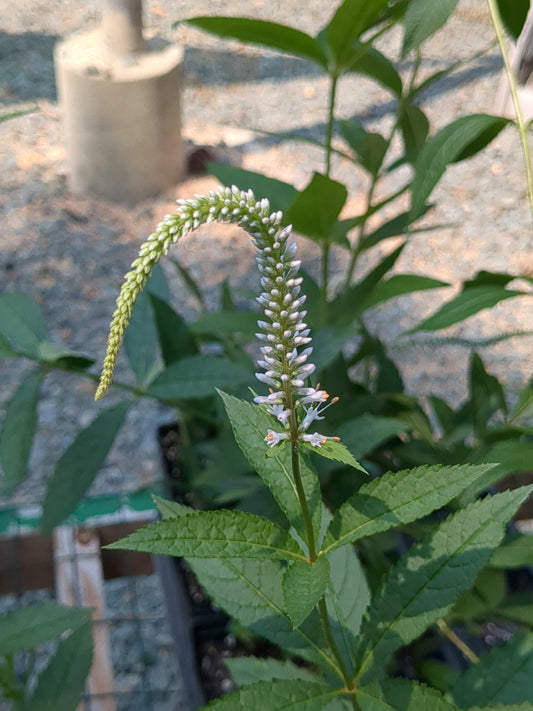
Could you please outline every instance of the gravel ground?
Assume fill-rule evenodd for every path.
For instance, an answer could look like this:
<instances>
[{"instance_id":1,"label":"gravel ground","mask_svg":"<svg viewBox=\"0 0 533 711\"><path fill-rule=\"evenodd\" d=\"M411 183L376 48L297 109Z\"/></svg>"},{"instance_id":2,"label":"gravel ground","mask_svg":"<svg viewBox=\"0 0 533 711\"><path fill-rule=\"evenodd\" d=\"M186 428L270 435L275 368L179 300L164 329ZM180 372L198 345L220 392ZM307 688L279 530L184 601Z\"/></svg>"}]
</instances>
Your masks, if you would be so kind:
<instances>
[{"instance_id":1,"label":"gravel ground","mask_svg":"<svg viewBox=\"0 0 533 711\"><path fill-rule=\"evenodd\" d=\"M0 237L0 267L3 273L3 290L23 290L32 294L43 306L52 339L100 359L104 352L108 323L121 279L139 246L162 215L173 210L175 197L185 197L215 186L211 178L188 179L159 198L129 209L69 193L66 183L67 164L53 78L52 48L56 40L75 30L94 26L98 20L97 4L91 0L62 0L50 13L49 4L39 0L20 0L2 15L0 38L0 105L3 111L38 104L39 112L0 125L0 206L3 228ZM313 170L322 169L320 152L298 143L276 145L248 129L305 130L319 138L325 128L326 80L306 63L269 52L217 40L185 27L170 29L174 20L204 13L241 14L272 18L315 32L328 18L323 2L294 0L290 3L235 0L230 2L162 0L145 4L145 32L174 38L185 45L183 120L185 138L192 144L226 145L243 166L304 186ZM533 274L532 240L519 142L516 133L509 128L482 154L449 170L434 196L438 205L430 221L454 225L446 229L414 235L396 268L456 282L482 269ZM40 430L32 456L30 477L14 496L13 502L39 500L52 465L80 425L87 424L100 408L92 402L93 384L70 376L53 375L46 380L40 412ZM144 403L133 408L101 475L90 490L92 494L136 488L160 476L153 432L157 424L173 416L158 406ZM210 226L181 246L181 258L205 286L211 303L215 300L217 285L227 275L235 285L254 286L253 251L248 239L235 228L220 229ZM472 65L455 73L423 100L435 128L462 114L492 109L501 65L495 49ZM438 393L457 403L465 394L467 353L458 348L392 347L412 393ZM429 45L424 69L435 70L447 60L463 58L489 44L493 37L483 0L462 1L452 28L438 34ZM339 117L357 116L378 129L391 120L389 97L369 82L353 76L342 81L338 104ZM526 297L506 302L449 333L480 337L527 328L533 316L531 299ZM394 306L374 310L371 327L388 341L435 308L437 295L399 298ZM516 389L531 373L531 337L506 342L483 353L489 368ZM358 209L363 178L349 166L334 164L334 176L346 182L351 191L349 210ZM6 361L0 365L1 401L5 401L17 382L21 366ZM169 266L165 265L175 295L190 316L194 309ZM371 264L371 258L361 262L361 272Z\"/></svg>"}]
</instances>

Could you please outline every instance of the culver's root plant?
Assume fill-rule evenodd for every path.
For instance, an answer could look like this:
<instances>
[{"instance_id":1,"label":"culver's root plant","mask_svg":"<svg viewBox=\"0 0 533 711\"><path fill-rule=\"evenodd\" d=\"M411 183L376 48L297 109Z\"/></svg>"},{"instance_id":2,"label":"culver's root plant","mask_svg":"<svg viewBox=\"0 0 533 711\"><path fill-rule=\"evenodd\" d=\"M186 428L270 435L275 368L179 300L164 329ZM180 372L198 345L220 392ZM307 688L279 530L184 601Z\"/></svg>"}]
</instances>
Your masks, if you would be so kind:
<instances>
[{"instance_id":1,"label":"culver's root plant","mask_svg":"<svg viewBox=\"0 0 533 711\"><path fill-rule=\"evenodd\" d=\"M101 397L110 384L121 341L133 307L155 264L178 240L204 223L217 220L237 223L250 233L256 246L264 320L259 320L261 357L257 377L266 390L248 402L220 392L238 445L276 499L283 524L239 510L200 511L158 498L156 502L163 518L111 546L119 548L185 557L213 600L245 627L277 644L288 654L285 661L244 658L228 662L239 689L209 704L209 708L282 710L357 709L361 711L445 711L480 708L493 711L523 711L530 707L531 681L524 668L533 668L533 634L519 634L480 658L449 628L458 598L473 586L502 541L506 524L531 491L531 486L491 495L460 508L456 497L486 474L493 465L424 466L369 479L334 512L324 506L311 455L338 460L357 469L363 469L334 434L323 434L327 408L336 402L313 380L312 339L307 323L295 244L280 212L271 213L268 200L256 200L252 192L225 188L181 203L176 215L166 217L146 242L126 278L111 325L109 343L97 397ZM447 673L448 687L438 680L433 688L417 681L390 677L391 659L401 648L430 632L456 643L467 661L465 672ZM363 540L421 519L424 533L371 588L357 552ZM429 516L450 504L447 516ZM293 659L305 660L306 665L294 664Z\"/></svg>"}]
</instances>

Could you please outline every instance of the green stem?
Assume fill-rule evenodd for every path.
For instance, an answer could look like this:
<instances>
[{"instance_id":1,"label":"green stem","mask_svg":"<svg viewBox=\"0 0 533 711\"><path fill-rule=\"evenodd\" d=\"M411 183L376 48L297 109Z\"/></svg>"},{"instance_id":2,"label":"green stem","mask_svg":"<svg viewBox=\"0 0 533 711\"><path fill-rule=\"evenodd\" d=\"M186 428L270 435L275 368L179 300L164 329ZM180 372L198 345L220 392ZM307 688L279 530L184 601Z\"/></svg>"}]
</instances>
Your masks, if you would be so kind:
<instances>
[{"instance_id":1,"label":"green stem","mask_svg":"<svg viewBox=\"0 0 533 711\"><path fill-rule=\"evenodd\" d=\"M444 619L438 619L437 624L438 628L464 655L471 663L478 664L480 660L479 658L468 645L459 638L447 624Z\"/></svg>"},{"instance_id":2,"label":"green stem","mask_svg":"<svg viewBox=\"0 0 533 711\"><path fill-rule=\"evenodd\" d=\"M503 25L496 0L488 0L488 4L491 18L499 46L508 80L512 99L517 119L517 123L524 159L528 191L529 205L533 221L533 173L531 161L531 155L528 142L528 129L524 117L518 94L517 79L511 64L505 43L505 39Z\"/></svg>"},{"instance_id":3,"label":"green stem","mask_svg":"<svg viewBox=\"0 0 533 711\"><path fill-rule=\"evenodd\" d=\"M328 613L326 601L324 596L319 600L318 607L324 633L329 646L334 655L343 679L347 689L351 691L355 690L355 683L351 676L334 639Z\"/></svg>"}]
</instances>

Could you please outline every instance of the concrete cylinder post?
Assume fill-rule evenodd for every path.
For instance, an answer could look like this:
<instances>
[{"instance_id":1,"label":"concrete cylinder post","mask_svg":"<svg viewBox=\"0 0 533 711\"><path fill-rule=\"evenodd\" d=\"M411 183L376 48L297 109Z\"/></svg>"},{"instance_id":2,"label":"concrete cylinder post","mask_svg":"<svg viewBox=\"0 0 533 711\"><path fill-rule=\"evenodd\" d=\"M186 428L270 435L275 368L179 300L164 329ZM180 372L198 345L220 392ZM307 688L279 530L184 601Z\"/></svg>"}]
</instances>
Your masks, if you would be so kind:
<instances>
[{"instance_id":1,"label":"concrete cylinder post","mask_svg":"<svg viewBox=\"0 0 533 711\"><path fill-rule=\"evenodd\" d=\"M185 165L180 123L180 93L183 52L179 47L158 37L144 41L142 31L142 0L103 0L102 24L98 30L73 36L57 44L54 57L58 92L64 116L65 134L70 165L69 183L73 191L92 194L117 202L132 204L154 196L183 178Z\"/></svg>"}]
</instances>

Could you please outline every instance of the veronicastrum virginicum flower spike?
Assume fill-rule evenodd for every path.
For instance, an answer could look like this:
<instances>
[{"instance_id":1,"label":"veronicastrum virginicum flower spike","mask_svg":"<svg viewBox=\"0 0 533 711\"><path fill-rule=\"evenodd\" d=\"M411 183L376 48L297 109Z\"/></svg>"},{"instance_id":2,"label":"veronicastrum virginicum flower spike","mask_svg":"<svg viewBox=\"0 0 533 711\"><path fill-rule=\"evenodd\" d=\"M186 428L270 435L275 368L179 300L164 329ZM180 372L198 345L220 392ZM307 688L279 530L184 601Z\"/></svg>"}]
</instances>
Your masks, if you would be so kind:
<instances>
[{"instance_id":1,"label":"veronicastrum virginicum flower spike","mask_svg":"<svg viewBox=\"0 0 533 711\"><path fill-rule=\"evenodd\" d=\"M99 399L110 385L120 346L136 300L156 264L180 238L202 225L215 221L237 223L251 235L257 250L257 264L261 277L262 294L257 299L264 309L266 321L259 321L262 358L258 365L266 372L256 374L257 378L270 387L270 395L255 397L256 404L269 406L269 411L283 427L282 432L268 431L264 440L272 447L279 442L295 437L314 446L322 446L330 438L318 433L307 434L307 429L315 419L324 419L319 415L329 397L326 392L317 388L306 387L306 381L316 367L306 361L312 352L310 332L305 321L306 311L302 309L305 299L301 292L302 278L298 276L300 261L296 259L296 243L291 240L291 226L281 228L282 212L270 212L269 200L264 199L257 201L252 191L242 191L233 186L187 200L179 200L177 214L166 216L142 247L125 278L111 323L107 350L95 399ZM291 422L292 412L297 420Z\"/></svg>"}]
</instances>

